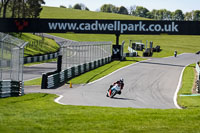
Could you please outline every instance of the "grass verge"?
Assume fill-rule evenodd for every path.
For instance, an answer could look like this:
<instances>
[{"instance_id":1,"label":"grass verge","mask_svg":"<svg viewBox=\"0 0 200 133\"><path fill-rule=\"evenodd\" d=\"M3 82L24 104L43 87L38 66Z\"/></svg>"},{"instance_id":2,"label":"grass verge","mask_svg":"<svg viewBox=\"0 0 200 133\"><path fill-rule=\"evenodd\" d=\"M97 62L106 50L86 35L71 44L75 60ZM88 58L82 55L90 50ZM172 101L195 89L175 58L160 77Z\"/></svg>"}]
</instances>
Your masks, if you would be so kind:
<instances>
[{"instance_id":1,"label":"grass verge","mask_svg":"<svg viewBox=\"0 0 200 133\"><path fill-rule=\"evenodd\" d=\"M24 51L24 56L31 56L40 55L44 54L51 53L58 51L59 47L59 46L54 40L46 38L43 38L39 36L34 35L29 33L25 33L21 34L22 35L15 33L13 33L11 34L18 38L27 42L30 42L25 46Z\"/></svg>"},{"instance_id":2,"label":"grass verge","mask_svg":"<svg viewBox=\"0 0 200 133\"><path fill-rule=\"evenodd\" d=\"M186 94L187 95L192 94L192 91L195 80L195 64L192 64L185 68L185 70L183 74L182 85L182 86L178 94L178 104L184 108L200 108L200 96L180 96L182 93L182 95Z\"/></svg>"}]
</instances>

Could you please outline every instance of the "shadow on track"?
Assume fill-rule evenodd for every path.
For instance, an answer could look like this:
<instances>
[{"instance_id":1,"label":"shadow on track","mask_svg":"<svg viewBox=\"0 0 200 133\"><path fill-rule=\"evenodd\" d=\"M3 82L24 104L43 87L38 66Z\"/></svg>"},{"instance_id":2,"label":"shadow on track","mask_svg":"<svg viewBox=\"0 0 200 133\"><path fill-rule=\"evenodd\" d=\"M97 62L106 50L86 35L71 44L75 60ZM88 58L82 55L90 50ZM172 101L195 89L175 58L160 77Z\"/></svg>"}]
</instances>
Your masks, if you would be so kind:
<instances>
[{"instance_id":1,"label":"shadow on track","mask_svg":"<svg viewBox=\"0 0 200 133\"><path fill-rule=\"evenodd\" d=\"M126 98L122 98L114 97L112 99L124 100L128 100L137 101L134 99Z\"/></svg>"},{"instance_id":2,"label":"shadow on track","mask_svg":"<svg viewBox=\"0 0 200 133\"><path fill-rule=\"evenodd\" d=\"M163 63L149 62L139 62L145 64L149 64L162 65L171 66L182 67L186 67L184 65L180 65L170 64Z\"/></svg>"}]
</instances>

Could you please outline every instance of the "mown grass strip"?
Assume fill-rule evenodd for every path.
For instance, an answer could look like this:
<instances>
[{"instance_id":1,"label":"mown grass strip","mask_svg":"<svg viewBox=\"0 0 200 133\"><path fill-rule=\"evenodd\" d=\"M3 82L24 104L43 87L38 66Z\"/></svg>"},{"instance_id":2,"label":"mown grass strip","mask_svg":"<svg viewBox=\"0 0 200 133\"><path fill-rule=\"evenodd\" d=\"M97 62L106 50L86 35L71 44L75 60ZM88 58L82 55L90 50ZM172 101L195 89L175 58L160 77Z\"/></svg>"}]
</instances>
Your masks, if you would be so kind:
<instances>
[{"instance_id":1,"label":"mown grass strip","mask_svg":"<svg viewBox=\"0 0 200 133\"><path fill-rule=\"evenodd\" d=\"M186 96L180 96L183 95L189 95L193 93L193 89L192 91L195 81L195 64L192 64L188 66L185 69L184 74L183 72L182 86L178 94L178 104L184 108L199 108L200 106L200 96L192 96L194 97Z\"/></svg>"}]
</instances>

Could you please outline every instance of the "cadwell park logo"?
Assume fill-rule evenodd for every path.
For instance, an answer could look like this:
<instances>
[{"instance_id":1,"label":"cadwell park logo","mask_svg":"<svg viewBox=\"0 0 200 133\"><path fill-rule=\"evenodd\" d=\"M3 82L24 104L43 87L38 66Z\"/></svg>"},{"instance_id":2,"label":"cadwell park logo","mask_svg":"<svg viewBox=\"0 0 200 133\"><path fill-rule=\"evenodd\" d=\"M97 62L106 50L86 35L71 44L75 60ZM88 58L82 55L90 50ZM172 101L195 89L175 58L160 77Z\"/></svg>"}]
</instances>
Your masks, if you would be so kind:
<instances>
[{"instance_id":1,"label":"cadwell park logo","mask_svg":"<svg viewBox=\"0 0 200 133\"><path fill-rule=\"evenodd\" d=\"M17 27L19 32L20 31L25 30L23 29L29 25L28 21L24 20L20 21L19 20L15 20L15 24Z\"/></svg>"}]
</instances>

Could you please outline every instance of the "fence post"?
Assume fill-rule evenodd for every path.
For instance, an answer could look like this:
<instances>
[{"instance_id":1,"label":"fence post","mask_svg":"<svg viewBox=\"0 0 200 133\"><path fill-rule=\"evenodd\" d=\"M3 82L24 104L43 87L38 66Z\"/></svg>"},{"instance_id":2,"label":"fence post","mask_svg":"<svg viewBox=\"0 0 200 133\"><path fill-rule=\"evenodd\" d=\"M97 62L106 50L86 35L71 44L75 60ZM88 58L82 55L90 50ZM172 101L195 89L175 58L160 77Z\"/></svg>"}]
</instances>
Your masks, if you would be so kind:
<instances>
[{"instance_id":1,"label":"fence post","mask_svg":"<svg viewBox=\"0 0 200 133\"><path fill-rule=\"evenodd\" d=\"M62 55L59 55L57 59L57 72L61 72L62 68Z\"/></svg>"},{"instance_id":2,"label":"fence post","mask_svg":"<svg viewBox=\"0 0 200 133\"><path fill-rule=\"evenodd\" d=\"M47 89L47 77L49 77L45 74L42 74L42 82L41 89Z\"/></svg>"}]
</instances>

